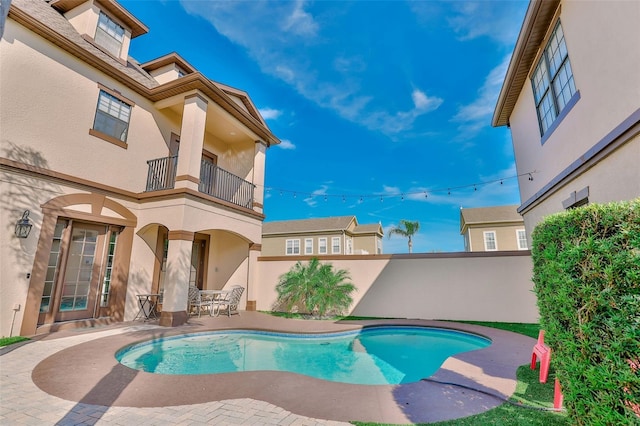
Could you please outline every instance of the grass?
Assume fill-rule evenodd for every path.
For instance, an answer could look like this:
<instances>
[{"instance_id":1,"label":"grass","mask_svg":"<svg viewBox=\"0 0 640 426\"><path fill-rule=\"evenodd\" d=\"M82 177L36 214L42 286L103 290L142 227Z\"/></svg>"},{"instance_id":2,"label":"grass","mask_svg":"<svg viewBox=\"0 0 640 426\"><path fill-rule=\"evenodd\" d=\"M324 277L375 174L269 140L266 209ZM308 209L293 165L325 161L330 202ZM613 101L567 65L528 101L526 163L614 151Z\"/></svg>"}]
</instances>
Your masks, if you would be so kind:
<instances>
[{"instance_id":1,"label":"grass","mask_svg":"<svg viewBox=\"0 0 640 426\"><path fill-rule=\"evenodd\" d=\"M28 338L20 336L16 336L12 337L1 337L0 340L0 347L9 346L7 345L24 341L29 340Z\"/></svg>"},{"instance_id":2,"label":"grass","mask_svg":"<svg viewBox=\"0 0 640 426\"><path fill-rule=\"evenodd\" d=\"M479 325L489 327L500 329L517 333L521 334L537 339L540 328L539 324L535 323L512 323L492 322L470 321L456 321L456 322Z\"/></svg>"}]
</instances>

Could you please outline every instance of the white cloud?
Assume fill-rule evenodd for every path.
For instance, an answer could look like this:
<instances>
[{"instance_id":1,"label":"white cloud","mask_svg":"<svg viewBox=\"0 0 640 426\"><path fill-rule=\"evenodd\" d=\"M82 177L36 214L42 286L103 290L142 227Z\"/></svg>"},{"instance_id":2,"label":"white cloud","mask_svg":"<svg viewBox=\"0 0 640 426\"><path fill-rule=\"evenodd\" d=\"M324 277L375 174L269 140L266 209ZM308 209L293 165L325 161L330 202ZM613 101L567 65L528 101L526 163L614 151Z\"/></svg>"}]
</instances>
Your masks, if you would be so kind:
<instances>
[{"instance_id":1,"label":"white cloud","mask_svg":"<svg viewBox=\"0 0 640 426\"><path fill-rule=\"evenodd\" d=\"M280 117L282 113L282 111L270 108L265 108L263 109L259 109L260 114L265 120L276 119Z\"/></svg>"},{"instance_id":2,"label":"white cloud","mask_svg":"<svg viewBox=\"0 0 640 426\"><path fill-rule=\"evenodd\" d=\"M514 44L519 33L522 14L525 8L521 2L511 1L502 1L498 3L491 1L450 2L453 7L452 16L446 21L462 41L469 40L485 36L504 44Z\"/></svg>"},{"instance_id":3,"label":"white cloud","mask_svg":"<svg viewBox=\"0 0 640 426\"><path fill-rule=\"evenodd\" d=\"M413 108L391 110L379 100L368 90L363 90L360 78L367 65L363 56L344 53L340 41L331 34L323 34L324 23L332 22L331 17L324 16L316 17L312 12L313 4L302 0L291 1L202 1L182 0L181 3L187 12L200 16L209 21L219 33L246 50L248 55L257 63L263 72L287 83L303 97L320 106L334 111L345 119L391 136L411 129L417 118L438 108L442 102L440 98L427 95L424 91L416 89L410 94ZM340 14L337 7L327 14ZM264 24L277 21L278 25Z\"/></svg>"},{"instance_id":4,"label":"white cloud","mask_svg":"<svg viewBox=\"0 0 640 426\"><path fill-rule=\"evenodd\" d=\"M324 197L327 193L327 191L329 187L327 185L323 185L318 189L314 190L310 196L304 199L304 201L307 205L311 207L315 207L317 204L317 197Z\"/></svg>"},{"instance_id":5,"label":"white cloud","mask_svg":"<svg viewBox=\"0 0 640 426\"><path fill-rule=\"evenodd\" d=\"M490 127L491 119L510 59L510 55L507 55L499 65L490 71L489 75L485 79L483 85L478 91L478 96L472 103L463 106L459 108L456 114L451 120L462 124L458 127L459 133L467 138L474 136L481 127Z\"/></svg>"},{"instance_id":6,"label":"white cloud","mask_svg":"<svg viewBox=\"0 0 640 426\"><path fill-rule=\"evenodd\" d=\"M299 0L295 4L295 8L288 17L286 17L282 26L282 30L293 32L294 34L308 36L315 36L319 29L318 25L314 20L312 15L306 12L303 8L305 1Z\"/></svg>"},{"instance_id":7,"label":"white cloud","mask_svg":"<svg viewBox=\"0 0 640 426\"><path fill-rule=\"evenodd\" d=\"M437 97L429 97L422 91L418 89L414 89L412 95L412 99L414 103L416 110L423 111L432 111L438 108L442 104L443 100Z\"/></svg>"},{"instance_id":8,"label":"white cloud","mask_svg":"<svg viewBox=\"0 0 640 426\"><path fill-rule=\"evenodd\" d=\"M289 150L295 150L296 148L295 144L293 144L290 140L284 139L282 139L280 144L276 145L282 149Z\"/></svg>"}]
</instances>

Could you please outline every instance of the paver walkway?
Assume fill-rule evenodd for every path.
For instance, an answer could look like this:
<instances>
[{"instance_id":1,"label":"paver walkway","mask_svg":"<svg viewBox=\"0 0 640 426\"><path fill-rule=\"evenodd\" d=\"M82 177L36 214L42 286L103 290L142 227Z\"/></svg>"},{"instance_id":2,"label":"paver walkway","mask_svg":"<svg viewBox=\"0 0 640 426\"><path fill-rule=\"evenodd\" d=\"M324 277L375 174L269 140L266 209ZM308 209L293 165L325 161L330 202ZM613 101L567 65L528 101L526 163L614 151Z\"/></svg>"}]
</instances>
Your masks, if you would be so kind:
<instances>
[{"instance_id":1,"label":"paver walkway","mask_svg":"<svg viewBox=\"0 0 640 426\"><path fill-rule=\"evenodd\" d=\"M129 332L159 328L153 325L137 325L50 340L32 341L0 356L0 425L117 425L130 426L179 424L184 425L315 425L349 425L349 423L314 419L294 414L272 404L247 398L218 401L199 404L165 407L142 408L136 407L108 407L69 401L50 395L39 389L31 380L31 372L35 366L50 355L72 346L99 338Z\"/></svg>"}]
</instances>

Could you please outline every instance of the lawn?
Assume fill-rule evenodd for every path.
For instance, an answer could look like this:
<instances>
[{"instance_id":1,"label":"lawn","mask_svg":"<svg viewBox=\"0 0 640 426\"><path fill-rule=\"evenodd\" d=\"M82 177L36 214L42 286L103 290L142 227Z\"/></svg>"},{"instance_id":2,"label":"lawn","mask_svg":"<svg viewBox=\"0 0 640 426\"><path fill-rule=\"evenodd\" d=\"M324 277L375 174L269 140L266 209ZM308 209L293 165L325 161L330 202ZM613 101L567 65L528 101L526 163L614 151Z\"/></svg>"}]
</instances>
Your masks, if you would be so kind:
<instances>
[{"instance_id":1,"label":"lawn","mask_svg":"<svg viewBox=\"0 0 640 426\"><path fill-rule=\"evenodd\" d=\"M11 344L16 343L23 341L29 340L28 338L20 336L14 336L12 337L1 337L0 340L0 347L3 347Z\"/></svg>"}]
</instances>

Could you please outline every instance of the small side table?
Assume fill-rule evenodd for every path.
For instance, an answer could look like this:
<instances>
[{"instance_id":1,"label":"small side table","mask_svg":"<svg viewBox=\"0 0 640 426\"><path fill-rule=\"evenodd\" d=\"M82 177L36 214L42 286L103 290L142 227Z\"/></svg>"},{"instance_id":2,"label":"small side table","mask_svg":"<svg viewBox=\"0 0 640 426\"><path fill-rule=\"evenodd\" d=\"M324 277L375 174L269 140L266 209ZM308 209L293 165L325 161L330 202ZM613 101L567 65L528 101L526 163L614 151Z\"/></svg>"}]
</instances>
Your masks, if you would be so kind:
<instances>
[{"instance_id":1,"label":"small side table","mask_svg":"<svg viewBox=\"0 0 640 426\"><path fill-rule=\"evenodd\" d=\"M139 310L134 320L143 319L144 321L148 321L154 319L158 319L157 314L157 305L160 294L137 294L138 300Z\"/></svg>"}]
</instances>

